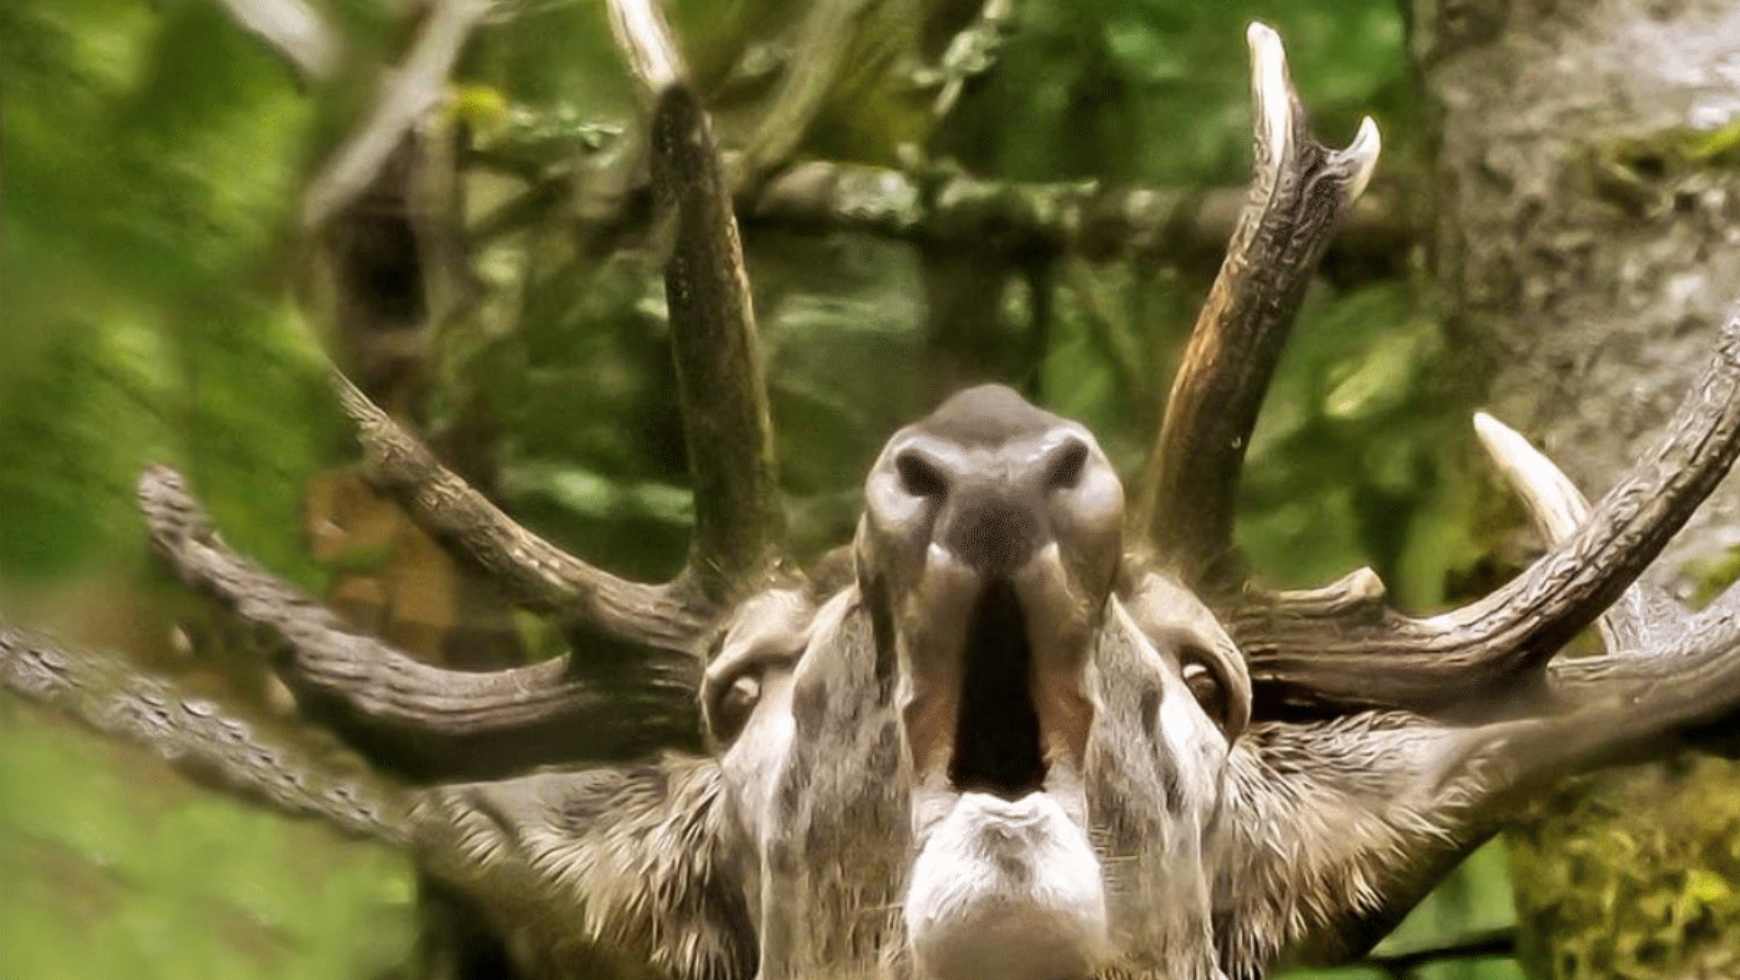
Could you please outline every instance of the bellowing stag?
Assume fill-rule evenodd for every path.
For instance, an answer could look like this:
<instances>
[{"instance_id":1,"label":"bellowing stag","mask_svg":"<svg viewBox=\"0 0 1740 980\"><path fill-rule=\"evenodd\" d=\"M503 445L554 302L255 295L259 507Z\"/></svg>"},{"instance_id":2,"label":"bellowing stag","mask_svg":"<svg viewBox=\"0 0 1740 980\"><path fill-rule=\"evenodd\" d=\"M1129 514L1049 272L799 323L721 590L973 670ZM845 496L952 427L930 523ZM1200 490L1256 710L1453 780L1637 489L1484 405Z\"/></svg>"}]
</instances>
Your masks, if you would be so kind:
<instances>
[{"instance_id":1,"label":"bellowing stag","mask_svg":"<svg viewBox=\"0 0 1740 980\"><path fill-rule=\"evenodd\" d=\"M1274 33L1251 27L1257 179L1174 386L1150 467L1132 501L1090 432L994 385L968 389L892 437L868 476L857 537L804 576L784 555L766 409L734 220L712 137L654 9L624 0L613 15L625 49L652 96L654 187L679 227L666 280L696 489L697 530L690 569L668 585L634 585L589 566L515 525L342 380L337 385L378 482L455 551L495 574L524 605L639 646L645 655L606 680L586 675L585 655L488 674L426 667L360 634L221 545L175 473L147 472L140 491L156 546L182 576L276 639L278 670L307 714L419 789L371 775L332 777L260 731L105 660L14 629L0 632L6 684L220 775L280 806L412 848L423 874L482 908L516 970L525 977L660 975L678 980L1260 978L1283 953L1331 961L1365 951L1469 851L1499 830L1524 794L1576 770L1722 742L1740 711L1740 590L1695 617L1633 583L1740 452L1740 315L1721 328L1711 365L1654 451L1592 508L1552 465L1496 420L1478 418L1480 436L1552 544L1549 553L1490 597L1428 619L1394 612L1370 571L1310 592L1270 593L1245 585L1230 542L1234 489L1259 404L1313 263L1375 166L1379 140L1369 119L1348 149L1327 150L1308 132ZM645 752L701 723L717 752L706 758L664 754L636 766L516 771ZM1556 660L1575 634L1598 622L1607 653Z\"/></svg>"}]
</instances>

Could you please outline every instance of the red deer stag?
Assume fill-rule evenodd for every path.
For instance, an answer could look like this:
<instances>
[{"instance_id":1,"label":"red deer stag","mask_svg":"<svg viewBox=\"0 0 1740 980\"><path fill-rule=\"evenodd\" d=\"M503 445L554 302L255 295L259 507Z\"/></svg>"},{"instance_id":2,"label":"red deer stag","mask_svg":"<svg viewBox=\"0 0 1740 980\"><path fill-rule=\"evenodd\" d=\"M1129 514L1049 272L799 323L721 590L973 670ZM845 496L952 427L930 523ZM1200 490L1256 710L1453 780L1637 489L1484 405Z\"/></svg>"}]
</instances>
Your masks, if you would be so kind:
<instances>
[{"instance_id":1,"label":"red deer stag","mask_svg":"<svg viewBox=\"0 0 1740 980\"><path fill-rule=\"evenodd\" d=\"M0 631L6 685L220 776L276 805L412 848L424 875L477 902L523 976L656 975L679 980L1257 978L1285 952L1327 961L1365 951L1469 851L1502 828L1520 797L1571 772L1694 746L1729 750L1740 707L1740 589L1695 616L1631 584L1726 472L1740 447L1740 314L1719 330L1712 363L1654 450L1593 507L1517 435L1482 416L1479 435L1549 538L1551 551L1486 599L1425 619L1394 612L1369 570L1314 591L1269 593L1244 585L1231 544L1234 491L1254 418L1315 260L1375 166L1379 139L1369 119L1346 150L1325 149L1308 130L1274 32L1252 26L1256 181L1175 383L1149 468L1131 501L1090 432L994 385L964 391L891 439L869 475L857 538L806 577L786 558L755 334L730 198L708 125L650 2L621 0L612 19L651 101L655 198L678 225L666 282L695 489L696 527L689 569L667 585L632 584L590 566L523 529L443 467L354 388L337 382L376 481L456 553L493 573L526 607L637 645L645 654L604 681L582 670L587 653L494 674L426 667L361 634L222 545L174 472L148 471L139 491L155 545L182 577L275 640L275 666L307 717L335 730L383 770L415 778L420 789L373 774L334 776L268 734L106 660L15 629ZM717 752L610 768L571 768L576 760L624 758L687 739L703 724ZM1555 659L1575 634L1599 622L1605 654Z\"/></svg>"}]
</instances>

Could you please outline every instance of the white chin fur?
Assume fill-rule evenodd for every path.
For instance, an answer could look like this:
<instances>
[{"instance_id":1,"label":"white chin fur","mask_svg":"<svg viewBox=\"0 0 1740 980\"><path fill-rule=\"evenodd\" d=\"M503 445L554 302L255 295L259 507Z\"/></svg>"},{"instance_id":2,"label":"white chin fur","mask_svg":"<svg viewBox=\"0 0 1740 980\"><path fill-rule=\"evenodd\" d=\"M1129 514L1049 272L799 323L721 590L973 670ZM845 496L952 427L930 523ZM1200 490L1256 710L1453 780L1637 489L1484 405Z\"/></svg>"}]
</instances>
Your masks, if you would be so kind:
<instances>
[{"instance_id":1,"label":"white chin fur","mask_svg":"<svg viewBox=\"0 0 1740 980\"><path fill-rule=\"evenodd\" d=\"M903 912L918 978L929 980L1069 980L1088 977L1105 944L1106 910L1100 866L1082 829L1050 793L1037 792L1013 802L977 792L962 794L947 815L932 825L914 866Z\"/></svg>"}]
</instances>

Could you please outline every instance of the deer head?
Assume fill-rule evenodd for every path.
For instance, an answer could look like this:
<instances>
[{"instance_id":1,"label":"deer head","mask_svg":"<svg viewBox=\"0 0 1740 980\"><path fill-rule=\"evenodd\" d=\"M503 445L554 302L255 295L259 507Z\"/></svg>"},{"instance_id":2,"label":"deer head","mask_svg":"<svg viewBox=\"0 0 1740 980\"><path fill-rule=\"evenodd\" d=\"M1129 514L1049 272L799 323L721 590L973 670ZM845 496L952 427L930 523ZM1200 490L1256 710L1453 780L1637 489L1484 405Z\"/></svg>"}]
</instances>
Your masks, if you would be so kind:
<instances>
[{"instance_id":1,"label":"deer head","mask_svg":"<svg viewBox=\"0 0 1740 980\"><path fill-rule=\"evenodd\" d=\"M624 582L522 529L445 468L346 381L335 381L376 480L456 552L495 574L524 606L639 646L643 655L608 681L587 674L584 648L556 661L487 674L427 667L359 634L221 544L174 472L147 472L140 493L156 546L184 578L278 640L277 668L303 709L396 776L330 776L289 746L105 658L0 629L0 665L8 685L219 774L279 806L412 847L425 873L479 900L527 976L652 972L687 980L889 976L917 980L1259 977L1285 949L1327 960L1365 950L1469 850L1501 828L1520 795L1574 770L1717 741L1740 711L1740 591L1695 617L1633 583L1740 453L1740 314L1722 327L1710 367L1654 451L1592 508L1550 462L1493 419L1476 421L1483 442L1534 513L1552 549L1511 583L1463 608L1422 620L1393 611L1368 570L1317 590L1273 594L1245 584L1231 542L1234 491L1255 415L1314 261L1374 168L1379 141L1369 119L1346 150L1327 150L1308 131L1273 31L1251 27L1257 168L1250 199L1178 374L1148 470L1130 498L1091 433L995 385L966 390L892 437L868 476L856 539L806 576L785 556L771 438L730 194L709 130L653 6L621 0L612 7L620 41L650 94L654 190L679 227L666 281L697 497L697 531L690 569L663 586ZM578 770L575 760L629 757L692 740L703 729L713 753ZM1600 620L1607 654L1555 660L1574 634Z\"/></svg>"}]
</instances>

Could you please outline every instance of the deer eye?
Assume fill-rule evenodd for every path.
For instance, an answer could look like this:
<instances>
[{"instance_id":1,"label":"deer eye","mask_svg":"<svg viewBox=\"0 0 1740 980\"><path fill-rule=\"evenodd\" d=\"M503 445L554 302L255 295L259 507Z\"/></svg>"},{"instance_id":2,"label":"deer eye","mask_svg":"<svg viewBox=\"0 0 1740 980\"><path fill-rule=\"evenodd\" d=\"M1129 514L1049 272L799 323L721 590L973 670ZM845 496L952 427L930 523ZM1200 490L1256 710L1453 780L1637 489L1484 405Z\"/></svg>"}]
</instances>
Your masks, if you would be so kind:
<instances>
[{"instance_id":1,"label":"deer eye","mask_svg":"<svg viewBox=\"0 0 1740 980\"><path fill-rule=\"evenodd\" d=\"M1226 684L1217 672L1201 659L1192 658L1186 650L1182 671L1183 680L1198 704L1219 729L1230 739L1236 734L1231 729L1232 703Z\"/></svg>"},{"instance_id":2,"label":"deer eye","mask_svg":"<svg viewBox=\"0 0 1740 980\"><path fill-rule=\"evenodd\" d=\"M729 744L739 735L762 696L762 664L750 663L742 670L716 681L704 682L703 712L710 733L720 744Z\"/></svg>"}]
</instances>

